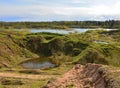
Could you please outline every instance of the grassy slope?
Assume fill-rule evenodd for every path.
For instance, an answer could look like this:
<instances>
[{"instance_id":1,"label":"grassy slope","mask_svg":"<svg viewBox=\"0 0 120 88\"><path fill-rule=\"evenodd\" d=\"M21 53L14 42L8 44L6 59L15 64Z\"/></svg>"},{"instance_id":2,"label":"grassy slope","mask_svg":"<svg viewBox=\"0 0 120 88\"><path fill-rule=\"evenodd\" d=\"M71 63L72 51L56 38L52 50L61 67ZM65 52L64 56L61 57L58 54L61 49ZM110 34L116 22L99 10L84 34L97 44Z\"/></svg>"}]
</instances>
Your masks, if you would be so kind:
<instances>
[{"instance_id":1,"label":"grassy slope","mask_svg":"<svg viewBox=\"0 0 120 88\"><path fill-rule=\"evenodd\" d=\"M120 46L119 37L119 31L114 32L107 32L103 31L99 30L101 31L89 31L85 33L80 34L76 33L72 33L68 35L64 35L51 33L33 33L21 32L5 31L1 31L0 36L0 48L1 46L0 53L0 58L1 62L0 65L9 66L14 66L21 62L22 61L26 60L28 58L32 58L37 55L35 55L35 54L49 58L53 59L51 60L58 64L68 61L78 62L83 64L88 63L99 63L113 65L119 66L120 65L119 56L120 51L119 44ZM109 44L102 44L93 42L95 41L104 41L108 43Z\"/></svg>"},{"instance_id":2,"label":"grassy slope","mask_svg":"<svg viewBox=\"0 0 120 88\"><path fill-rule=\"evenodd\" d=\"M35 54L34 54L25 48L24 47L20 47L17 43L16 41L17 41L24 37L25 34L23 33L8 31L1 31L0 34L0 62L1 60L0 64L1 66L12 67L10 66L15 66L21 61L27 58L30 58L35 56Z\"/></svg>"},{"instance_id":3,"label":"grassy slope","mask_svg":"<svg viewBox=\"0 0 120 88\"><path fill-rule=\"evenodd\" d=\"M116 66L120 66L119 54L120 52L120 44L119 37L120 39L119 31L114 32L94 31L89 31L85 33L80 34L76 33L74 34L72 33L68 35L64 35L48 33L30 33L22 32L4 31L0 31L0 63L1 67L5 67L3 66L9 67L16 68L20 62L22 62L26 60L27 59L37 57L38 55L41 56L52 59L52 61L58 64L61 64L65 62L72 62L84 64L89 63L96 63L107 64ZM0 82L3 82L0 86L1 88L3 87L14 88L18 87L23 88L35 88L40 87L47 83L49 79L41 80L17 79L19 78L2 78L1 77ZM51 75L55 75L55 76L63 74L67 71L72 67L71 63L70 66L66 65L62 65L59 67L48 70L44 70L43 74L40 70L40 75L47 75L45 74ZM119 72L118 72L111 74L107 75L108 79L111 77L110 81L114 80L114 84L115 83L119 81ZM95 40L108 42L110 44L104 44L94 43ZM24 69L18 69L14 72L18 73L22 71ZM31 74L35 72L35 70L31 70L32 73L22 73L23 74ZM8 84L4 86L4 82ZM21 85L18 84L22 82L23 84ZM112 86L115 85L111 83L110 85ZM28 72L30 71L24 70Z\"/></svg>"},{"instance_id":4,"label":"grassy slope","mask_svg":"<svg viewBox=\"0 0 120 88\"><path fill-rule=\"evenodd\" d=\"M98 44L94 44L90 46L80 54L78 55L80 56L75 57L76 59L75 58L76 61L75 62L83 64L90 63L105 64L109 65L120 66L120 62L119 58L120 48L117 47L112 45L106 45Z\"/></svg>"},{"instance_id":5,"label":"grassy slope","mask_svg":"<svg viewBox=\"0 0 120 88\"><path fill-rule=\"evenodd\" d=\"M83 52L78 55L79 56L74 57L74 58L73 62L78 63L84 64L88 63L92 63L105 64L116 66L120 66L120 61L119 57L120 51L120 40L119 42L120 35L120 31L114 31L106 32L102 31L96 32L95 31L91 33L92 32L89 32L85 33L88 35L91 34L93 38L92 37L92 41L94 41L94 40L107 42L107 44L96 43L92 42L86 49L82 51Z\"/></svg>"}]
</instances>

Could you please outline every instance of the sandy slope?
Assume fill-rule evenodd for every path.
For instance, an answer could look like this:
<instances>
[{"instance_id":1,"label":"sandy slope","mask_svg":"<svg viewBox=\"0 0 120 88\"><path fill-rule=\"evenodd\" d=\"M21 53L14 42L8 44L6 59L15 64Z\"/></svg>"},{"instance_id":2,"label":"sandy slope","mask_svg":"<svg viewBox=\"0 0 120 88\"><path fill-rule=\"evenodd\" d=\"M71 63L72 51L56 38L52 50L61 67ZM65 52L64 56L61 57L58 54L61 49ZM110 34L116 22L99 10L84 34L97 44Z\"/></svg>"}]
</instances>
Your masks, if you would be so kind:
<instances>
[{"instance_id":1,"label":"sandy slope","mask_svg":"<svg viewBox=\"0 0 120 88\"><path fill-rule=\"evenodd\" d=\"M84 66L82 65L77 64L79 65L74 66L71 70L64 74L63 76L50 81L49 81L47 85L42 88L110 88L106 86L108 85L107 84L104 76L102 72L101 74L99 68L103 65L92 64L88 64Z\"/></svg>"}]
</instances>

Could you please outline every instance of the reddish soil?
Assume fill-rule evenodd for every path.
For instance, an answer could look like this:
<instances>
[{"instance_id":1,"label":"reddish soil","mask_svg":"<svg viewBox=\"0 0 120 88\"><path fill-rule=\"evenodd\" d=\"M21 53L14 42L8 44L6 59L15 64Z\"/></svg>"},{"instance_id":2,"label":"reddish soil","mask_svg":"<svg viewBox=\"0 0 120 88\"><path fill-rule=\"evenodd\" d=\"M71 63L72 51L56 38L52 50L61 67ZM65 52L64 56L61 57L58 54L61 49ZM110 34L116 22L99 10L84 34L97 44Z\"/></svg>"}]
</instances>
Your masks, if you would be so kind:
<instances>
[{"instance_id":1,"label":"reddish soil","mask_svg":"<svg viewBox=\"0 0 120 88\"><path fill-rule=\"evenodd\" d=\"M100 65L94 64L90 64L84 65L86 66L80 65L79 64L75 66L69 71L60 77L56 79L49 81L47 85L42 88L106 88L106 84L104 78L102 74L101 75L98 69L102 66Z\"/></svg>"}]
</instances>

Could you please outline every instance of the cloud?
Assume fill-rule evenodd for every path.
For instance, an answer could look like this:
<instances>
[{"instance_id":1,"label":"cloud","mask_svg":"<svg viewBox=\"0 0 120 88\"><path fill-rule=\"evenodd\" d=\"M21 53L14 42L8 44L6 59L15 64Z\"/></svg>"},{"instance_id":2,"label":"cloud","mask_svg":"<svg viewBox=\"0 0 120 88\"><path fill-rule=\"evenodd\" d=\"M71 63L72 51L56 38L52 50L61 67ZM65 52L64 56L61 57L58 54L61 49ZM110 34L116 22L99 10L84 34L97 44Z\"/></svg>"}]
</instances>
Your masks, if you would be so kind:
<instances>
[{"instance_id":1,"label":"cloud","mask_svg":"<svg viewBox=\"0 0 120 88\"><path fill-rule=\"evenodd\" d=\"M22 5L22 3L18 5L17 4L11 5L13 4L7 4L7 6L4 4L0 4L0 17L2 17L2 18L11 16L20 17L25 19L38 20L71 20L98 20L115 19L120 19L120 1L118 0L110 0L109 2L103 3L106 1L102 2L101 1L91 0L70 0L62 1L64 0L58 1L61 3L57 3L56 0L51 0L51 3L46 0L43 2L37 0L21 0L21 2L27 2L29 1L29 4ZM40 4L32 4L33 2L35 3L39 2L44 3L44 5ZM72 5L68 5L68 3L74 3L74 5L71 4ZM77 6L74 6L76 5L77 3ZM31 5L30 3L31 1Z\"/></svg>"},{"instance_id":2,"label":"cloud","mask_svg":"<svg viewBox=\"0 0 120 88\"><path fill-rule=\"evenodd\" d=\"M79 3L83 4L88 3L88 1L82 0L71 0L72 3Z\"/></svg>"}]
</instances>

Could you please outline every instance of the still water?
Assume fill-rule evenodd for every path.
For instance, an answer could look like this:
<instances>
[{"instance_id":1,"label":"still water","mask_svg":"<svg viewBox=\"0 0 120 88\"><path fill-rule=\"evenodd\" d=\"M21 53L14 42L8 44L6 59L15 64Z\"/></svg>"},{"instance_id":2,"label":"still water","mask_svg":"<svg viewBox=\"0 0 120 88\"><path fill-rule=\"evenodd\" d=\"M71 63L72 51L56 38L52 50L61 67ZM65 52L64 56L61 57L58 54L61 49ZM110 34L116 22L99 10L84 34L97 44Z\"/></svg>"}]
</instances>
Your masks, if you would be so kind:
<instances>
[{"instance_id":1,"label":"still water","mask_svg":"<svg viewBox=\"0 0 120 88\"><path fill-rule=\"evenodd\" d=\"M108 30L106 31L115 30L113 29L100 29L102 28L97 29L93 29L81 28L74 28L70 30L66 30L64 29L65 30L53 29L32 29L29 31L33 33L42 32L48 32L52 33L65 34L73 33L78 32L76 33L81 33L85 32L89 30Z\"/></svg>"},{"instance_id":2,"label":"still water","mask_svg":"<svg viewBox=\"0 0 120 88\"><path fill-rule=\"evenodd\" d=\"M21 65L23 68L30 69L39 69L52 68L56 66L56 65L49 61L50 60L45 60L43 57L43 60L35 59L37 60L30 60L22 63Z\"/></svg>"},{"instance_id":3,"label":"still water","mask_svg":"<svg viewBox=\"0 0 120 88\"><path fill-rule=\"evenodd\" d=\"M32 62L25 62L27 63L23 63L22 66L23 67L29 69L39 69L50 68L55 67L55 64L53 64L49 62L36 62L38 63Z\"/></svg>"}]
</instances>

